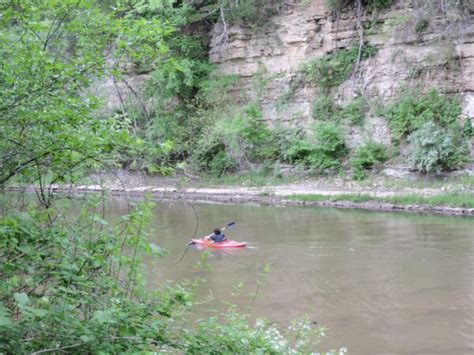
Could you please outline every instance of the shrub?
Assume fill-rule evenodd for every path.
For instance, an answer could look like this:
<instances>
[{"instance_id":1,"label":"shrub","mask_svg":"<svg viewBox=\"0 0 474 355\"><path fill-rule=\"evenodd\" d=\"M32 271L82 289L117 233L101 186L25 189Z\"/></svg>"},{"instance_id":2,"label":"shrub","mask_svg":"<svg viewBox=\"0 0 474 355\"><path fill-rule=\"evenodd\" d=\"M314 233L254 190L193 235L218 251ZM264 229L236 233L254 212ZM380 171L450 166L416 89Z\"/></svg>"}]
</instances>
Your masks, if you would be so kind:
<instances>
[{"instance_id":1,"label":"shrub","mask_svg":"<svg viewBox=\"0 0 474 355\"><path fill-rule=\"evenodd\" d=\"M345 81L351 72L358 56L359 46L352 46L352 47L335 50L334 52L325 55L319 58L313 59L303 64L299 70L301 74L305 76L304 81L320 87L326 90L339 85ZM375 54L377 50L375 47L368 45L364 45L362 51L362 58L367 58Z\"/></svg>"},{"instance_id":2,"label":"shrub","mask_svg":"<svg viewBox=\"0 0 474 355\"><path fill-rule=\"evenodd\" d=\"M372 141L368 141L357 149L354 156L351 160L352 174L353 178L357 180L363 180L366 176L366 170L372 168L378 164L385 162L389 157L387 149L383 144Z\"/></svg>"},{"instance_id":3,"label":"shrub","mask_svg":"<svg viewBox=\"0 0 474 355\"><path fill-rule=\"evenodd\" d=\"M342 10L347 6L351 5L356 6L356 0L326 0L326 4L330 11L336 12L340 12ZM363 5L367 7L370 11L371 10L381 9L392 5L394 0L363 0Z\"/></svg>"},{"instance_id":4,"label":"shrub","mask_svg":"<svg viewBox=\"0 0 474 355\"><path fill-rule=\"evenodd\" d=\"M391 104L382 114L388 121L392 136L395 141L399 141L426 123L431 121L444 128L453 127L457 127L457 120L461 112L461 107L459 97L451 97L441 94L435 89L431 89L427 94L422 95L417 91L409 91L396 101Z\"/></svg>"},{"instance_id":5,"label":"shrub","mask_svg":"<svg viewBox=\"0 0 474 355\"><path fill-rule=\"evenodd\" d=\"M468 160L468 150L465 143L460 137L452 131L447 131L437 126L432 122L427 122L421 128L417 130L409 136L409 140L412 145L409 155L409 160L414 170L426 173L438 172L446 170L450 170L458 167L462 167Z\"/></svg>"},{"instance_id":6,"label":"shrub","mask_svg":"<svg viewBox=\"0 0 474 355\"><path fill-rule=\"evenodd\" d=\"M465 139L469 139L474 136L473 135L472 118L467 117L464 123L463 130L463 135Z\"/></svg>"},{"instance_id":7,"label":"shrub","mask_svg":"<svg viewBox=\"0 0 474 355\"><path fill-rule=\"evenodd\" d=\"M312 116L314 119L325 120L329 121L334 119L337 112L339 108L333 101L331 97L327 95L323 95L315 99L313 103L312 110Z\"/></svg>"},{"instance_id":8,"label":"shrub","mask_svg":"<svg viewBox=\"0 0 474 355\"><path fill-rule=\"evenodd\" d=\"M360 95L342 107L333 102L332 98L326 94L317 98L313 103L312 112L313 119L336 122L345 121L350 124L359 125L363 123L366 111L366 104L364 99Z\"/></svg>"},{"instance_id":9,"label":"shrub","mask_svg":"<svg viewBox=\"0 0 474 355\"><path fill-rule=\"evenodd\" d=\"M314 144L309 141L308 139L303 136L297 137L296 136L291 139L280 143L280 154L282 161L286 162L291 163L305 162L309 156L313 153L314 149Z\"/></svg>"},{"instance_id":10,"label":"shrub","mask_svg":"<svg viewBox=\"0 0 474 355\"><path fill-rule=\"evenodd\" d=\"M421 18L423 19L418 20L415 27L415 31L418 36L419 36L428 29L429 25L429 20L425 18Z\"/></svg>"},{"instance_id":11,"label":"shrub","mask_svg":"<svg viewBox=\"0 0 474 355\"><path fill-rule=\"evenodd\" d=\"M213 124L209 125L195 145L192 155L195 164L198 168L216 175L221 175L226 172L234 172L239 169L244 170L252 167L253 163L260 163L268 159L275 160L278 156L278 144L276 138L262 120L260 108L257 105L251 104L242 108L238 107L234 107L225 111L229 116L219 119Z\"/></svg>"},{"instance_id":12,"label":"shrub","mask_svg":"<svg viewBox=\"0 0 474 355\"><path fill-rule=\"evenodd\" d=\"M358 96L346 105L340 108L339 115L340 119L345 120L349 122L354 125L360 125L363 123L366 111L366 103L363 97Z\"/></svg>"},{"instance_id":13,"label":"shrub","mask_svg":"<svg viewBox=\"0 0 474 355\"><path fill-rule=\"evenodd\" d=\"M270 17L277 14L281 5L283 4L283 0L243 0L239 1L227 0L222 0L218 3L227 9L227 18L230 23L248 27L265 27L269 24Z\"/></svg>"},{"instance_id":14,"label":"shrub","mask_svg":"<svg viewBox=\"0 0 474 355\"><path fill-rule=\"evenodd\" d=\"M343 137L340 128L334 124L330 123L322 123L315 126L315 137L317 142L311 153L306 160L309 165L319 170L332 169L338 168L341 164L342 158L346 155L347 151Z\"/></svg>"}]
</instances>

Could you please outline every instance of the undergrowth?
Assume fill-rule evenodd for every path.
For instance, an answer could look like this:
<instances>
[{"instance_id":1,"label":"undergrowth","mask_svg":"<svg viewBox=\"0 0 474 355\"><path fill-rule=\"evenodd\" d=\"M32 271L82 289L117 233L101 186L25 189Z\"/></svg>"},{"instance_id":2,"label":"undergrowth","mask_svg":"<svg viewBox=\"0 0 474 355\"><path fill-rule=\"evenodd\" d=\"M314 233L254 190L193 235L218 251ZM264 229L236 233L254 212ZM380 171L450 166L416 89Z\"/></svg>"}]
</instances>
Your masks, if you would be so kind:
<instances>
[{"instance_id":1,"label":"undergrowth","mask_svg":"<svg viewBox=\"0 0 474 355\"><path fill-rule=\"evenodd\" d=\"M308 83L326 90L341 84L347 79L353 69L357 59L359 51L359 46L352 46L347 48L338 49L319 58L312 59L302 64L299 69L300 74L304 83ZM362 49L361 58L367 58L376 54L377 49L369 44L365 44Z\"/></svg>"}]
</instances>

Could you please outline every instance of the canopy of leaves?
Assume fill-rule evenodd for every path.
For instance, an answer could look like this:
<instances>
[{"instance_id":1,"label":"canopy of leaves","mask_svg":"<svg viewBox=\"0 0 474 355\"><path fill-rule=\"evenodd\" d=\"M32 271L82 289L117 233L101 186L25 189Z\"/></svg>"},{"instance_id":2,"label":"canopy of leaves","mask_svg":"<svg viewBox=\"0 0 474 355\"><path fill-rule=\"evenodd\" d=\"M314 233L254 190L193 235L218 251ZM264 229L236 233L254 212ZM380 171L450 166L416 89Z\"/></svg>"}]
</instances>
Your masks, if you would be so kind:
<instances>
[{"instance_id":1,"label":"canopy of leaves","mask_svg":"<svg viewBox=\"0 0 474 355\"><path fill-rule=\"evenodd\" d=\"M98 157L105 161L119 144L130 145L131 141L126 130L114 119L96 119L92 113L97 107L97 100L89 94L88 88L92 80L105 74L119 75L130 68L129 64L135 60L150 64L167 49L162 39L167 27L154 20L130 18L126 16L118 17L111 12L105 13L95 6L93 1L44 1L3 2L1 11L0 52L2 58L10 58L0 63L0 185L19 175L27 179L36 179L38 175L49 174L51 183L65 180L79 171L78 166L91 167L98 163Z\"/></svg>"}]
</instances>

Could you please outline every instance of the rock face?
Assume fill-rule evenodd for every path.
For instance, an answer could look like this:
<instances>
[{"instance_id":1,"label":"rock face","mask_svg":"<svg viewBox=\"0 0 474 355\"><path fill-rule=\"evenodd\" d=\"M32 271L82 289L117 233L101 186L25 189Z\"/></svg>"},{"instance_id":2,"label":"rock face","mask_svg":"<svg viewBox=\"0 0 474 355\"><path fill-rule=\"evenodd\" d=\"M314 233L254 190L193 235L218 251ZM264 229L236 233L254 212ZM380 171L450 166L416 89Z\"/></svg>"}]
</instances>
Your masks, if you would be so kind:
<instances>
[{"instance_id":1,"label":"rock face","mask_svg":"<svg viewBox=\"0 0 474 355\"><path fill-rule=\"evenodd\" d=\"M290 100L284 98L302 63L311 59L318 58L339 48L344 48L359 42L356 9L347 9L336 18L326 9L325 0L287 1L279 14L271 19L272 25L264 30L255 30L238 27L227 28L227 36L222 35L222 25L216 25L211 43L210 60L217 64L221 73L239 75L241 86L237 89L246 93L248 98L259 101L262 106L265 120L307 126L312 122L311 107L314 100L320 93L316 88L309 85L297 87ZM411 2L400 0L387 9L376 13L364 13L363 20L365 41L378 49L376 54L360 63L359 71L337 88L332 90L331 95L339 103L347 102L360 92L372 103L387 101L400 94L405 88L417 86L424 90L434 87L445 93L457 93L461 96L463 105L463 120L474 118L474 16L464 21L462 26L456 27L443 16L431 15L420 31L418 27L425 14L411 6ZM362 127L347 127L348 144L355 147L365 138L370 137L383 142L390 142L389 130L384 120L371 111L371 115Z\"/></svg>"}]
</instances>

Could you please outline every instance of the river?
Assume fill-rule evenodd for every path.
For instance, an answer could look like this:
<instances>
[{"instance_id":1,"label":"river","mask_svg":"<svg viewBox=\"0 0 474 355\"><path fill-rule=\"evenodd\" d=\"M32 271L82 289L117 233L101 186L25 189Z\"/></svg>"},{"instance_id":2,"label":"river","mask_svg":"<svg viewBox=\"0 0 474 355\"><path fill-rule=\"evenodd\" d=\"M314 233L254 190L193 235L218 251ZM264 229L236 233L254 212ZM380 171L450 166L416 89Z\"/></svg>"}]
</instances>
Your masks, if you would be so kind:
<instances>
[{"instance_id":1,"label":"river","mask_svg":"<svg viewBox=\"0 0 474 355\"><path fill-rule=\"evenodd\" d=\"M211 295L211 300L200 308L203 314L214 315L213 310L224 310L226 301L239 305L242 310L248 310L264 265L269 264L271 269L261 287L250 311L253 316L265 316L269 321L284 325L296 318L306 315L313 321L328 328L320 350L346 346L351 354L399 353L422 354L466 354L474 352L474 218L470 217L454 217L393 213L384 213L304 207L279 207L207 204L194 204L194 209L185 202L161 202L153 213L152 223L155 230L151 241L167 249L170 253L162 259L146 258L148 279L152 288L168 280L179 280L204 278L208 281L197 289L197 298L203 300ZM206 260L210 270L195 267L203 258L203 251L191 246L180 263L173 265L185 251L187 242L194 233L197 221L195 211L198 216L197 236L208 234L215 227L221 227L234 220L237 227L225 232L228 238L248 242L249 247L241 250L212 252ZM113 214L126 213L125 201L117 198L112 205ZM235 287L239 283L243 286L239 291Z\"/></svg>"}]
</instances>

